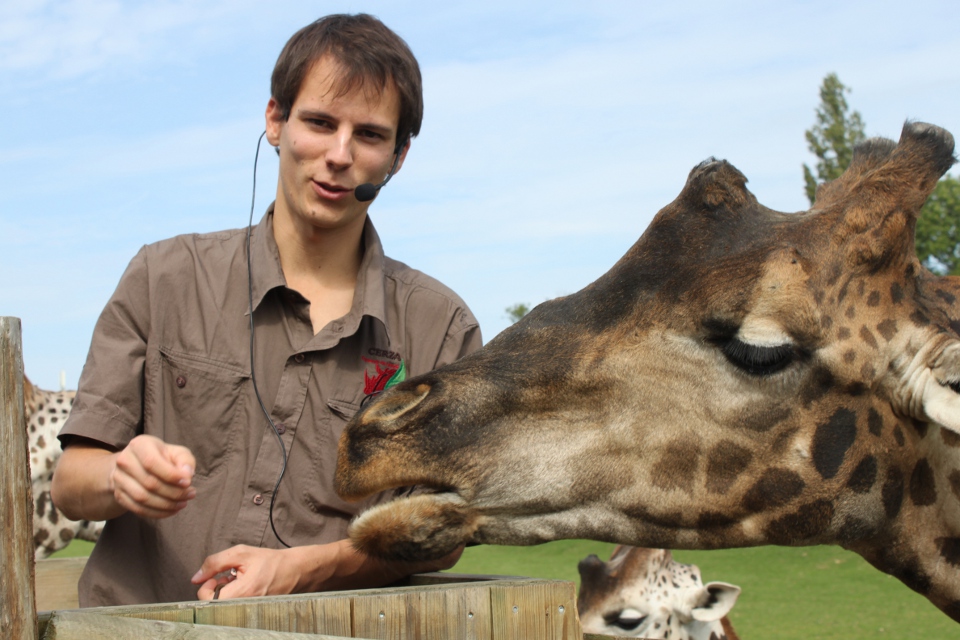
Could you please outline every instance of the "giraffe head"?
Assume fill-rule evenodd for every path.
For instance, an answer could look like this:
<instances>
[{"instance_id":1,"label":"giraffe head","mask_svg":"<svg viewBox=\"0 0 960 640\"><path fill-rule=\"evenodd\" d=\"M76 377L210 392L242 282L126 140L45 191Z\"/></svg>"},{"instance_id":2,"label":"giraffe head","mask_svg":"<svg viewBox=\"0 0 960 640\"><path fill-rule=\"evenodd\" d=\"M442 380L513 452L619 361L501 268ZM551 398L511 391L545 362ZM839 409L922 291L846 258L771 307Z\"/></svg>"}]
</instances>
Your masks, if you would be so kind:
<instances>
[{"instance_id":1,"label":"giraffe head","mask_svg":"<svg viewBox=\"0 0 960 640\"><path fill-rule=\"evenodd\" d=\"M680 563L674 560L670 550L617 546L608 562L601 561L596 555L588 556L578 564L581 581L577 605L584 633L653 639L668 638L675 640L734 640L736 636L727 617L740 594L740 587L720 582L703 584L698 566Z\"/></svg>"},{"instance_id":2,"label":"giraffe head","mask_svg":"<svg viewBox=\"0 0 960 640\"><path fill-rule=\"evenodd\" d=\"M937 181L954 162L952 135L931 125L907 123L898 143L876 138L860 146L844 176L822 187L812 210L788 215L763 207L745 187L746 178L728 162L711 160L694 167L678 199L659 212L642 237L611 270L581 292L542 304L479 351L452 364L395 386L353 419L341 437L337 484L341 495L355 499L390 487L420 485L420 493L370 510L354 523L350 536L360 548L377 555L411 558L437 557L466 542L528 544L561 538L590 538L648 547L699 548L836 543L858 552L877 567L896 576L960 621L960 281L932 274L918 262L913 246L916 217Z\"/></svg>"}]
</instances>

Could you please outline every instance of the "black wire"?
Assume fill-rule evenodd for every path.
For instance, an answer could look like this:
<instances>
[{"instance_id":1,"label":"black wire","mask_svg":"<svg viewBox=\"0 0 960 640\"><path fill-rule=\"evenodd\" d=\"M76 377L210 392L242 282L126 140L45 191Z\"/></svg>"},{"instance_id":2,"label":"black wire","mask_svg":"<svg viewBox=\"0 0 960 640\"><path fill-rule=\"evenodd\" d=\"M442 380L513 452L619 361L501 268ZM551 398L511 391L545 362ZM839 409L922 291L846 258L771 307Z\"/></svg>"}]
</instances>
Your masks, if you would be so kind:
<instances>
[{"instance_id":1,"label":"black wire","mask_svg":"<svg viewBox=\"0 0 960 640\"><path fill-rule=\"evenodd\" d=\"M256 397L263 413L277 438L282 453L282 467L272 493L269 508L269 521L273 532L279 542L286 547L291 548L279 535L274 524L273 515L274 505L280 483L285 473L287 462L286 450L280 433L263 402L258 389L255 374L255 358L254 353L255 335L251 257L251 236L256 194L256 174L260 145L265 135L265 130L258 139L253 170L253 190L246 239L249 302L250 310L250 355L251 377Z\"/></svg>"}]
</instances>

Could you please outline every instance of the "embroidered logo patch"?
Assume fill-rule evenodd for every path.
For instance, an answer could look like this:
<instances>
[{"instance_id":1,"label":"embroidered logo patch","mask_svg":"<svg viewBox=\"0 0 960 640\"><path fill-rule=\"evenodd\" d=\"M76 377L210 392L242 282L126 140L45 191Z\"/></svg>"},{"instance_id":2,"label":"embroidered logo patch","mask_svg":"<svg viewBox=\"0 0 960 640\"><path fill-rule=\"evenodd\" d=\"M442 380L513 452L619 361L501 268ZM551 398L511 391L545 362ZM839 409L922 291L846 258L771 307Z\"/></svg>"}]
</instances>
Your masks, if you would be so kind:
<instances>
[{"instance_id":1,"label":"embroidered logo patch","mask_svg":"<svg viewBox=\"0 0 960 640\"><path fill-rule=\"evenodd\" d=\"M381 392L403 381L406 375L405 364L402 359L398 362L364 357L362 359L367 365L364 375L364 394L368 395Z\"/></svg>"}]
</instances>

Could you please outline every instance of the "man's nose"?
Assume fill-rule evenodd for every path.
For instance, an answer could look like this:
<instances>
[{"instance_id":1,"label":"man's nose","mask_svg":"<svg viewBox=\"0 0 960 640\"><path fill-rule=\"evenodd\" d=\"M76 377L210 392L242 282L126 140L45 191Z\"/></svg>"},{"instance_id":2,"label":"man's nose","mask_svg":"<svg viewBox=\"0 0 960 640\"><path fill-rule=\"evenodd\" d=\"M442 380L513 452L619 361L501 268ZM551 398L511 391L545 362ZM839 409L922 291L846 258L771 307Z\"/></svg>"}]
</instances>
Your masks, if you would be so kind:
<instances>
[{"instance_id":1,"label":"man's nose","mask_svg":"<svg viewBox=\"0 0 960 640\"><path fill-rule=\"evenodd\" d=\"M353 137L349 131L337 131L331 141L331 145L327 152L326 158L327 162L339 168L347 167L353 163Z\"/></svg>"}]
</instances>

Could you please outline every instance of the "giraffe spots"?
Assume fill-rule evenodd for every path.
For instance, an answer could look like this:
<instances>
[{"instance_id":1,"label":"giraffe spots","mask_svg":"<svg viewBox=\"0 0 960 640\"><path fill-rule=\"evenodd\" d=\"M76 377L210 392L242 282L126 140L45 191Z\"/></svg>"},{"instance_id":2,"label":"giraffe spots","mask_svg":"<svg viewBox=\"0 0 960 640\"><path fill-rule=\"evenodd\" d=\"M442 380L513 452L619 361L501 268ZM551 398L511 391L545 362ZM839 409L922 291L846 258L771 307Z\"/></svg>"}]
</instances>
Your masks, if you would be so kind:
<instances>
[{"instance_id":1,"label":"giraffe spots","mask_svg":"<svg viewBox=\"0 0 960 640\"><path fill-rule=\"evenodd\" d=\"M50 536L49 532L45 529L38 529L34 534L34 538L35 546L39 547Z\"/></svg>"},{"instance_id":2,"label":"giraffe spots","mask_svg":"<svg viewBox=\"0 0 960 640\"><path fill-rule=\"evenodd\" d=\"M890 573L903 582L909 587L924 595L929 592L931 585L931 578L921 569L919 560L915 556L907 559L898 565L894 564L891 568Z\"/></svg>"},{"instance_id":3,"label":"giraffe spots","mask_svg":"<svg viewBox=\"0 0 960 640\"><path fill-rule=\"evenodd\" d=\"M799 474L793 471L785 469L767 469L760 478L747 492L744 496L741 503L744 509L750 512L761 512L782 506L796 497L803 491L805 484Z\"/></svg>"},{"instance_id":4,"label":"giraffe spots","mask_svg":"<svg viewBox=\"0 0 960 640\"><path fill-rule=\"evenodd\" d=\"M960 434L948 429L940 427L941 438L946 446L955 448L960 446Z\"/></svg>"},{"instance_id":5,"label":"giraffe spots","mask_svg":"<svg viewBox=\"0 0 960 640\"><path fill-rule=\"evenodd\" d=\"M825 330L829 330L833 325L833 320L831 316L823 315L820 320L821 327Z\"/></svg>"},{"instance_id":6,"label":"giraffe spots","mask_svg":"<svg viewBox=\"0 0 960 640\"><path fill-rule=\"evenodd\" d=\"M856 352L851 349L845 352L843 356L843 361L847 364L853 364L856 360Z\"/></svg>"},{"instance_id":7,"label":"giraffe spots","mask_svg":"<svg viewBox=\"0 0 960 640\"><path fill-rule=\"evenodd\" d=\"M868 390L867 386L861 382L853 382L846 386L844 390L847 394L854 397L858 397L862 396L866 394Z\"/></svg>"},{"instance_id":8,"label":"giraffe spots","mask_svg":"<svg viewBox=\"0 0 960 640\"><path fill-rule=\"evenodd\" d=\"M872 380L876 377L876 371L872 365L868 362L862 365L860 371L860 376L865 379Z\"/></svg>"},{"instance_id":9,"label":"giraffe spots","mask_svg":"<svg viewBox=\"0 0 960 640\"><path fill-rule=\"evenodd\" d=\"M913 503L918 506L928 506L935 503L937 494L935 480L933 470L926 458L922 458L916 464L910 478L910 497Z\"/></svg>"},{"instance_id":10,"label":"giraffe spots","mask_svg":"<svg viewBox=\"0 0 960 640\"><path fill-rule=\"evenodd\" d=\"M890 287L890 291L891 301L896 305L900 305L905 297L904 292L902 286L897 282L893 282Z\"/></svg>"},{"instance_id":11,"label":"giraffe spots","mask_svg":"<svg viewBox=\"0 0 960 640\"><path fill-rule=\"evenodd\" d=\"M898 424L893 430L893 434L896 442L897 442L898 446L903 447L905 443L905 437L902 430Z\"/></svg>"},{"instance_id":12,"label":"giraffe spots","mask_svg":"<svg viewBox=\"0 0 960 640\"><path fill-rule=\"evenodd\" d=\"M856 439L856 414L852 411L840 408L832 415L828 422L818 425L813 439L812 456L814 465L822 478L827 479L835 476L844 460L847 452Z\"/></svg>"},{"instance_id":13,"label":"giraffe spots","mask_svg":"<svg viewBox=\"0 0 960 640\"><path fill-rule=\"evenodd\" d=\"M857 295L862 298L864 296L866 289L866 284L864 280L860 279L857 286Z\"/></svg>"},{"instance_id":14,"label":"giraffe spots","mask_svg":"<svg viewBox=\"0 0 960 640\"><path fill-rule=\"evenodd\" d=\"M700 456L700 448L698 444L688 441L674 441L668 445L653 468L653 481L656 486L663 489L677 489L691 494Z\"/></svg>"},{"instance_id":15,"label":"giraffe spots","mask_svg":"<svg viewBox=\"0 0 960 640\"><path fill-rule=\"evenodd\" d=\"M960 567L960 538L937 538L936 543L940 549L940 555L946 562L955 567Z\"/></svg>"},{"instance_id":16,"label":"giraffe spots","mask_svg":"<svg viewBox=\"0 0 960 640\"><path fill-rule=\"evenodd\" d=\"M39 425L42 426L46 425L45 424L45 417L43 416L38 416L37 420Z\"/></svg>"},{"instance_id":17,"label":"giraffe spots","mask_svg":"<svg viewBox=\"0 0 960 640\"><path fill-rule=\"evenodd\" d=\"M949 474L948 480L955 496L960 501L960 471L954 470Z\"/></svg>"},{"instance_id":18,"label":"giraffe spots","mask_svg":"<svg viewBox=\"0 0 960 640\"><path fill-rule=\"evenodd\" d=\"M785 406L775 406L773 407L765 407L758 411L745 411L738 418L738 424L741 428L756 432L766 432L789 418L792 412L790 408Z\"/></svg>"},{"instance_id":19,"label":"giraffe spots","mask_svg":"<svg viewBox=\"0 0 960 640\"><path fill-rule=\"evenodd\" d=\"M771 543L787 545L808 540L817 536L826 531L830 524L834 513L834 506L829 500L818 500L802 506L795 512L777 519L768 524L766 532Z\"/></svg>"},{"instance_id":20,"label":"giraffe spots","mask_svg":"<svg viewBox=\"0 0 960 640\"><path fill-rule=\"evenodd\" d=\"M838 542L847 544L855 541L870 537L876 533L876 526L862 519L849 516L844 519L837 532Z\"/></svg>"},{"instance_id":21,"label":"giraffe spots","mask_svg":"<svg viewBox=\"0 0 960 640\"><path fill-rule=\"evenodd\" d=\"M896 321L892 319L887 319L877 325L877 330L888 343L896 334L898 330Z\"/></svg>"},{"instance_id":22,"label":"giraffe spots","mask_svg":"<svg viewBox=\"0 0 960 640\"><path fill-rule=\"evenodd\" d=\"M834 375L827 369L822 367L818 367L811 372L810 380L804 386L801 391L801 400L805 407L820 399L831 390L835 382Z\"/></svg>"},{"instance_id":23,"label":"giraffe spots","mask_svg":"<svg viewBox=\"0 0 960 640\"><path fill-rule=\"evenodd\" d=\"M74 534L72 530L64 528L66 529L60 529L59 536L62 542L68 543L73 540Z\"/></svg>"},{"instance_id":24,"label":"giraffe spots","mask_svg":"<svg viewBox=\"0 0 960 640\"><path fill-rule=\"evenodd\" d=\"M875 307L879 306L881 299L881 295L879 291L872 291L869 295L867 299L867 305L870 307Z\"/></svg>"},{"instance_id":25,"label":"giraffe spots","mask_svg":"<svg viewBox=\"0 0 960 640\"><path fill-rule=\"evenodd\" d=\"M916 310L909 315L910 319L916 327L920 328L924 328L930 324L930 321L920 310Z\"/></svg>"},{"instance_id":26,"label":"giraffe spots","mask_svg":"<svg viewBox=\"0 0 960 640\"><path fill-rule=\"evenodd\" d=\"M858 464L848 480L847 485L854 493L863 494L869 492L874 485L876 481L878 470L877 459L873 456L867 456Z\"/></svg>"},{"instance_id":27,"label":"giraffe spots","mask_svg":"<svg viewBox=\"0 0 960 640\"><path fill-rule=\"evenodd\" d=\"M935 293L941 299L947 303L947 304L952 305L956 302L956 297L952 294L946 291L941 289L937 289Z\"/></svg>"},{"instance_id":28,"label":"giraffe spots","mask_svg":"<svg viewBox=\"0 0 960 640\"><path fill-rule=\"evenodd\" d=\"M868 411L868 417L867 422L870 433L876 436L880 436L882 434L883 426L883 420L879 413L872 406Z\"/></svg>"},{"instance_id":29,"label":"giraffe spots","mask_svg":"<svg viewBox=\"0 0 960 640\"><path fill-rule=\"evenodd\" d=\"M894 519L899 513L902 505L904 492L905 491L903 474L901 470L897 468L889 468L888 475L881 492L883 506L888 519Z\"/></svg>"},{"instance_id":30,"label":"giraffe spots","mask_svg":"<svg viewBox=\"0 0 960 640\"><path fill-rule=\"evenodd\" d=\"M708 454L706 473L708 490L715 493L726 493L735 480L746 470L752 460L753 455L749 450L730 441L721 441Z\"/></svg>"},{"instance_id":31,"label":"giraffe spots","mask_svg":"<svg viewBox=\"0 0 960 640\"><path fill-rule=\"evenodd\" d=\"M848 293L848 289L850 282L848 279L843 285L838 293L837 298L837 302L838 306L846 297Z\"/></svg>"},{"instance_id":32,"label":"giraffe spots","mask_svg":"<svg viewBox=\"0 0 960 640\"><path fill-rule=\"evenodd\" d=\"M724 528L732 525L736 523L737 519L726 514L718 512L703 512L698 516L696 528L701 531L711 529Z\"/></svg>"},{"instance_id":33,"label":"giraffe spots","mask_svg":"<svg viewBox=\"0 0 960 640\"><path fill-rule=\"evenodd\" d=\"M845 314L848 319L854 319L857 315L856 309L854 305L850 305L845 313Z\"/></svg>"},{"instance_id":34,"label":"giraffe spots","mask_svg":"<svg viewBox=\"0 0 960 640\"><path fill-rule=\"evenodd\" d=\"M910 423L918 435L921 439L926 437L929 427L928 423L915 419L911 419Z\"/></svg>"},{"instance_id":35,"label":"giraffe spots","mask_svg":"<svg viewBox=\"0 0 960 640\"><path fill-rule=\"evenodd\" d=\"M868 327L862 326L859 333L861 340L869 346L874 349L878 349L879 347L878 343L875 337Z\"/></svg>"},{"instance_id":36,"label":"giraffe spots","mask_svg":"<svg viewBox=\"0 0 960 640\"><path fill-rule=\"evenodd\" d=\"M841 327L838 329L837 336L838 340L842 341L846 340L850 338L852 334L849 328L845 327Z\"/></svg>"}]
</instances>

